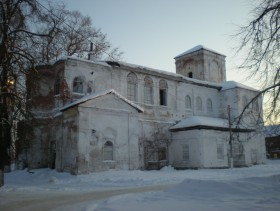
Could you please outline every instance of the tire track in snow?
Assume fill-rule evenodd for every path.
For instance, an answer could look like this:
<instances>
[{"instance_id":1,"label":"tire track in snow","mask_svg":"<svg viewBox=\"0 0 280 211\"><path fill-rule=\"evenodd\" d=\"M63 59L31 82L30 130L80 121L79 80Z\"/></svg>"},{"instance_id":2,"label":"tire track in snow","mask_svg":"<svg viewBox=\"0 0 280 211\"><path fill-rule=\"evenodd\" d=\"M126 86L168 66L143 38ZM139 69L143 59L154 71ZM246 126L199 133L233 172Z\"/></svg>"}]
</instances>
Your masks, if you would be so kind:
<instances>
[{"instance_id":1,"label":"tire track in snow","mask_svg":"<svg viewBox=\"0 0 280 211\"><path fill-rule=\"evenodd\" d=\"M133 188L115 189L95 191L88 192L70 193L60 193L54 192L53 194L49 193L48 194L32 193L5 193L5 195L0 194L0 211L12 211L14 210L23 211L29 210L27 211L48 211L55 208L65 205L70 205L90 201L94 201L98 200L107 199L111 197L125 194L136 193L151 192L162 191L173 186L174 185L168 184L164 184L166 185L162 185L139 187Z\"/></svg>"}]
</instances>

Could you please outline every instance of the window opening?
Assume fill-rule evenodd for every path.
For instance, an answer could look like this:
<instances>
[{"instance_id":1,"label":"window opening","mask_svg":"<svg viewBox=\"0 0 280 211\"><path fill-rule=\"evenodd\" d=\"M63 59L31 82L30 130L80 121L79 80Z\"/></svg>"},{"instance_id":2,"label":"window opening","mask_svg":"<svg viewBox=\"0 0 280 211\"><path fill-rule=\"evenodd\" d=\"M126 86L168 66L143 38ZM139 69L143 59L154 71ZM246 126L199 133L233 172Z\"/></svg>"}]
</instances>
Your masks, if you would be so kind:
<instances>
[{"instance_id":1,"label":"window opening","mask_svg":"<svg viewBox=\"0 0 280 211\"><path fill-rule=\"evenodd\" d=\"M60 78L57 78L54 85L54 95L59 95L60 93L60 82L61 84Z\"/></svg>"},{"instance_id":2,"label":"window opening","mask_svg":"<svg viewBox=\"0 0 280 211\"><path fill-rule=\"evenodd\" d=\"M168 89L167 82L164 80L160 80L159 83L159 95L160 105L165 106L167 106L167 87Z\"/></svg>"},{"instance_id":3,"label":"window opening","mask_svg":"<svg viewBox=\"0 0 280 211\"><path fill-rule=\"evenodd\" d=\"M185 98L185 106L187 109L191 109L191 99L189 95L188 94Z\"/></svg>"},{"instance_id":4,"label":"window opening","mask_svg":"<svg viewBox=\"0 0 280 211\"><path fill-rule=\"evenodd\" d=\"M189 145L183 145L182 150L182 157L183 161L189 161Z\"/></svg>"},{"instance_id":5,"label":"window opening","mask_svg":"<svg viewBox=\"0 0 280 211\"><path fill-rule=\"evenodd\" d=\"M212 102L211 99L208 99L207 102L207 110L208 112L212 112L213 110L212 106Z\"/></svg>"},{"instance_id":6,"label":"window opening","mask_svg":"<svg viewBox=\"0 0 280 211\"><path fill-rule=\"evenodd\" d=\"M224 160L224 148L223 144L217 144L217 158L220 160Z\"/></svg>"},{"instance_id":7,"label":"window opening","mask_svg":"<svg viewBox=\"0 0 280 211\"><path fill-rule=\"evenodd\" d=\"M193 73L191 72L189 72L188 75L189 78L193 78Z\"/></svg>"},{"instance_id":8,"label":"window opening","mask_svg":"<svg viewBox=\"0 0 280 211\"><path fill-rule=\"evenodd\" d=\"M150 77L146 76L144 79L144 103L149 104L153 104L153 81Z\"/></svg>"},{"instance_id":9,"label":"window opening","mask_svg":"<svg viewBox=\"0 0 280 211\"><path fill-rule=\"evenodd\" d=\"M158 159L159 161L166 160L167 160L166 152L166 148L160 148L158 151Z\"/></svg>"},{"instance_id":10,"label":"window opening","mask_svg":"<svg viewBox=\"0 0 280 211\"><path fill-rule=\"evenodd\" d=\"M83 93L83 81L80 79L82 78L76 77L73 82L73 92L79 93Z\"/></svg>"},{"instance_id":11,"label":"window opening","mask_svg":"<svg viewBox=\"0 0 280 211\"><path fill-rule=\"evenodd\" d=\"M113 143L111 141L107 141L104 145L103 153L104 159L105 160L113 160Z\"/></svg>"},{"instance_id":12,"label":"window opening","mask_svg":"<svg viewBox=\"0 0 280 211\"><path fill-rule=\"evenodd\" d=\"M132 100L130 101L135 101L136 103L137 99L137 88L138 80L136 74L132 73L129 73L127 77L127 99Z\"/></svg>"}]
</instances>

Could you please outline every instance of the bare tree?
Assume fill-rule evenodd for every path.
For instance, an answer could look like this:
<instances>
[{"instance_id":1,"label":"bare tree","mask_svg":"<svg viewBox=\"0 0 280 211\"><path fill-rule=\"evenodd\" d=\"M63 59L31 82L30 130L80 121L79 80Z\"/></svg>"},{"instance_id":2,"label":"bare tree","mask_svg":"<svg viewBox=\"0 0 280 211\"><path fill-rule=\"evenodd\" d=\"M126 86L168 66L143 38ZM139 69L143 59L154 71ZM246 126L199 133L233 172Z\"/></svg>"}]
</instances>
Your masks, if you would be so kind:
<instances>
[{"instance_id":1,"label":"bare tree","mask_svg":"<svg viewBox=\"0 0 280 211\"><path fill-rule=\"evenodd\" d=\"M237 36L242 40L238 52L239 53L246 56L240 68L244 69L245 71L249 70L249 77L255 77L262 86L262 89L258 95L250 101L244 109L242 115L252 102L262 95L264 96L265 106L265 121L272 123L275 121L279 121L280 105L279 107L280 97L280 39L280 0L259 0L258 5L252 10L253 17L249 24L241 28Z\"/></svg>"},{"instance_id":2,"label":"bare tree","mask_svg":"<svg viewBox=\"0 0 280 211\"><path fill-rule=\"evenodd\" d=\"M122 52L119 52L118 48L112 48L112 45L107 40L106 35L102 33L100 29L93 27L91 18L88 16L84 16L78 11L70 11L66 9L65 5L61 4L53 5L49 4L49 11L53 15L44 17L45 22L40 29L40 31L49 32L51 36L47 37L39 37L37 43L38 49L38 57L40 57L42 62L47 62L56 60L63 56L75 56L81 58L87 58L89 53L91 54L91 59L106 59L107 56L112 60L118 60L121 58ZM93 43L91 51L90 50L90 43Z\"/></svg>"},{"instance_id":3,"label":"bare tree","mask_svg":"<svg viewBox=\"0 0 280 211\"><path fill-rule=\"evenodd\" d=\"M95 47L92 53L95 58L102 58L104 55L116 58L122 54L116 48L112 49L110 43L106 40L106 36L100 30L96 30L91 24L90 18L82 16L79 12L71 12L65 9L65 6L56 5L36 0L0 0L0 100L0 186L4 184L3 174L5 166L9 166L16 152L14 147L18 146L26 146L26 143L20 144L27 141L25 137L19 137L18 135L26 134L22 130L29 125L18 123L29 118L28 111L27 93L33 93L26 91L26 83L31 83L27 87L35 90L37 73L36 67L39 63L53 61L61 56L75 55L73 56L85 57L89 49L89 41L93 42ZM26 81L26 78L35 79ZM111 54L106 52L112 50Z\"/></svg>"},{"instance_id":4,"label":"bare tree","mask_svg":"<svg viewBox=\"0 0 280 211\"><path fill-rule=\"evenodd\" d=\"M48 36L45 34L41 34L31 30L31 26L33 27L35 23L42 21L40 6L35 0L2 0L0 3L0 79L1 86L0 95L0 118L1 122L0 133L0 170L2 175L2 179L0 182L0 186L4 184L3 174L5 165L9 165L13 156L13 138L16 131L16 123L22 118L26 112L25 101L25 74L35 74L36 60L33 55L32 46L35 37Z\"/></svg>"}]
</instances>

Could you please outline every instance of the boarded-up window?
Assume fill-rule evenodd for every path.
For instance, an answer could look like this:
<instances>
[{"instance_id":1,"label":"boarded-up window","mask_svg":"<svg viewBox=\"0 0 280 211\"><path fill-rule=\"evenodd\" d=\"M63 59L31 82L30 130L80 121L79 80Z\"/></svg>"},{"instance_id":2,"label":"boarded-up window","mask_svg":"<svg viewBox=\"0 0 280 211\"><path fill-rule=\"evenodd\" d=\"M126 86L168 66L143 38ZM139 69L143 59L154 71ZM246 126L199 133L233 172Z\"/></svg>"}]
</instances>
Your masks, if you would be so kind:
<instances>
[{"instance_id":1,"label":"boarded-up window","mask_svg":"<svg viewBox=\"0 0 280 211\"><path fill-rule=\"evenodd\" d=\"M129 73L127 77L127 99L132 100L130 101L135 101L136 103L137 99L137 88L138 82L136 74L132 73Z\"/></svg>"},{"instance_id":2,"label":"boarded-up window","mask_svg":"<svg viewBox=\"0 0 280 211\"><path fill-rule=\"evenodd\" d=\"M186 144L182 146L182 157L183 161L189 161L189 146L190 145Z\"/></svg>"},{"instance_id":3,"label":"boarded-up window","mask_svg":"<svg viewBox=\"0 0 280 211\"><path fill-rule=\"evenodd\" d=\"M165 106L167 106L167 94L168 86L166 81L162 79L159 82L159 95L160 105Z\"/></svg>"},{"instance_id":4,"label":"boarded-up window","mask_svg":"<svg viewBox=\"0 0 280 211\"><path fill-rule=\"evenodd\" d=\"M224 160L224 145L222 144L217 144L217 159L222 160Z\"/></svg>"},{"instance_id":5,"label":"boarded-up window","mask_svg":"<svg viewBox=\"0 0 280 211\"><path fill-rule=\"evenodd\" d=\"M144 79L144 103L149 104L153 104L153 80L148 76L147 75Z\"/></svg>"},{"instance_id":6,"label":"boarded-up window","mask_svg":"<svg viewBox=\"0 0 280 211\"><path fill-rule=\"evenodd\" d=\"M185 105L186 109L191 109L191 99L189 95L186 95L185 100Z\"/></svg>"},{"instance_id":7,"label":"boarded-up window","mask_svg":"<svg viewBox=\"0 0 280 211\"><path fill-rule=\"evenodd\" d=\"M113 143L110 141L108 141L104 144L103 153L104 160L113 160Z\"/></svg>"},{"instance_id":8,"label":"boarded-up window","mask_svg":"<svg viewBox=\"0 0 280 211\"><path fill-rule=\"evenodd\" d=\"M202 111L202 101L200 97L197 97L196 100L196 108L198 111Z\"/></svg>"}]
</instances>

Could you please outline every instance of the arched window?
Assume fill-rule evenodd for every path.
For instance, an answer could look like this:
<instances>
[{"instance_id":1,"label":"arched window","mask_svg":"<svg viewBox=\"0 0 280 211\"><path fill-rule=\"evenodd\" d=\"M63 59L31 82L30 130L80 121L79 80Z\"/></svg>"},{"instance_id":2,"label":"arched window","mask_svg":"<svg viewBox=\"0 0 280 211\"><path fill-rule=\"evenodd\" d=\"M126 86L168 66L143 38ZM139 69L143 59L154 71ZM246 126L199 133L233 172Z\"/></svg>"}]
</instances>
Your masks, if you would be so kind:
<instances>
[{"instance_id":1,"label":"arched window","mask_svg":"<svg viewBox=\"0 0 280 211\"><path fill-rule=\"evenodd\" d=\"M54 85L54 95L59 95L60 93L60 85L61 81L60 78L57 78Z\"/></svg>"},{"instance_id":2,"label":"arched window","mask_svg":"<svg viewBox=\"0 0 280 211\"><path fill-rule=\"evenodd\" d=\"M196 100L196 108L198 111L202 111L202 101L200 97L197 97Z\"/></svg>"},{"instance_id":3,"label":"arched window","mask_svg":"<svg viewBox=\"0 0 280 211\"><path fill-rule=\"evenodd\" d=\"M104 145L103 150L103 156L104 160L113 160L113 143L111 141L107 141Z\"/></svg>"},{"instance_id":4,"label":"arched window","mask_svg":"<svg viewBox=\"0 0 280 211\"><path fill-rule=\"evenodd\" d=\"M186 95L185 98L185 105L186 109L191 109L192 105L191 107L191 97L188 95Z\"/></svg>"},{"instance_id":5,"label":"arched window","mask_svg":"<svg viewBox=\"0 0 280 211\"><path fill-rule=\"evenodd\" d=\"M79 93L83 93L83 81L80 77L76 77L75 79L74 77L73 84L73 92Z\"/></svg>"},{"instance_id":6,"label":"arched window","mask_svg":"<svg viewBox=\"0 0 280 211\"><path fill-rule=\"evenodd\" d=\"M135 101L136 103L137 99L137 90L138 82L137 77L135 73L129 73L127 77L127 99L132 100L130 101Z\"/></svg>"},{"instance_id":7,"label":"arched window","mask_svg":"<svg viewBox=\"0 0 280 211\"><path fill-rule=\"evenodd\" d=\"M167 94L168 86L166 81L162 79L159 82L159 104L163 106L167 106Z\"/></svg>"},{"instance_id":8,"label":"arched window","mask_svg":"<svg viewBox=\"0 0 280 211\"><path fill-rule=\"evenodd\" d=\"M153 80L148 76L147 75L144 79L144 103L149 104L153 104L154 100L153 102Z\"/></svg>"},{"instance_id":9,"label":"arched window","mask_svg":"<svg viewBox=\"0 0 280 211\"><path fill-rule=\"evenodd\" d=\"M207 112L212 112L213 110L212 105L212 103L211 99L207 99Z\"/></svg>"}]
</instances>

